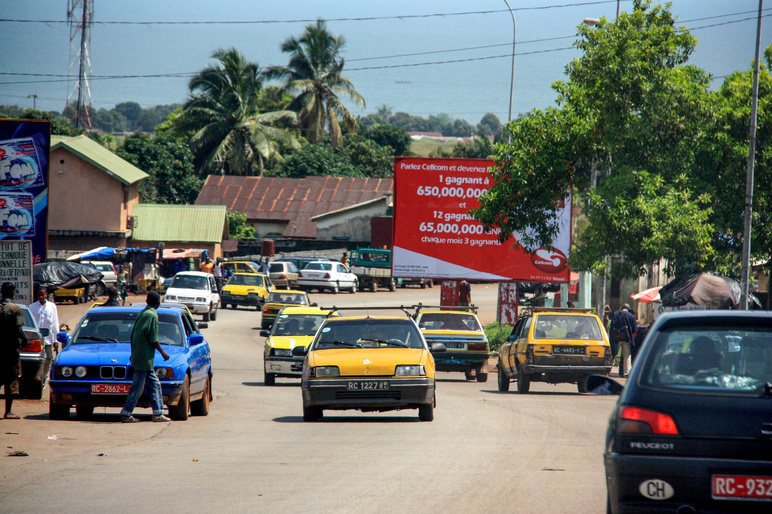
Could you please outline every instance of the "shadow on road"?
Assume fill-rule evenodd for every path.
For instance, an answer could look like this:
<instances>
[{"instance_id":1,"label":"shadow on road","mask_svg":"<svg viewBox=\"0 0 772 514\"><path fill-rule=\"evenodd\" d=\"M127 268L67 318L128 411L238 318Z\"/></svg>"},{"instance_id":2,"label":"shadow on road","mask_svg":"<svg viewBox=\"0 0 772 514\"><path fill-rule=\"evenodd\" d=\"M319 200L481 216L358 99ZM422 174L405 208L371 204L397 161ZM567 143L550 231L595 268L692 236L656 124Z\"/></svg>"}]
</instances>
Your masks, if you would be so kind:
<instances>
[{"instance_id":1,"label":"shadow on road","mask_svg":"<svg viewBox=\"0 0 772 514\"><path fill-rule=\"evenodd\" d=\"M307 423L393 423L421 422L416 415L411 417L405 416L390 416L386 417L378 416L329 416L325 414L321 420ZM272 421L279 423L304 423L302 416L286 416L276 418Z\"/></svg>"}]
</instances>

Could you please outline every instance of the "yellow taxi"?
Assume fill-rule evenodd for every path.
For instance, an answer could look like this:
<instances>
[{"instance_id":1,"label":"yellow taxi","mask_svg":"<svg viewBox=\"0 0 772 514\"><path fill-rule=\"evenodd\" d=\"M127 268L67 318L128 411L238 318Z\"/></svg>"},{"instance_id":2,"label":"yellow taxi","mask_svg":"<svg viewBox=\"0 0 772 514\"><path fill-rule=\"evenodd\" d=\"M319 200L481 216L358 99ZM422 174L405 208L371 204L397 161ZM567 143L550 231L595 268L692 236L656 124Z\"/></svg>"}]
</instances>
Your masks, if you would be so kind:
<instances>
[{"instance_id":1,"label":"yellow taxi","mask_svg":"<svg viewBox=\"0 0 772 514\"><path fill-rule=\"evenodd\" d=\"M229 278L220 295L220 300L223 307L228 308L229 305L236 309L239 305L250 306L254 306L260 309L272 290L274 289L269 277L263 274L255 273L235 273Z\"/></svg>"},{"instance_id":2,"label":"yellow taxi","mask_svg":"<svg viewBox=\"0 0 772 514\"><path fill-rule=\"evenodd\" d=\"M447 351L440 352L434 355L437 371L464 372L467 380L476 380L480 382L486 382L488 377L488 361L490 350L488 339L479 320L471 307L467 310L460 310L464 307L455 307L451 310L423 310L419 307L415 317L418 325L428 343L443 343Z\"/></svg>"},{"instance_id":3,"label":"yellow taxi","mask_svg":"<svg viewBox=\"0 0 772 514\"><path fill-rule=\"evenodd\" d=\"M285 306L278 314L271 330L261 330L260 335L266 338L264 349L264 385L273 386L277 377L286 378L301 378L304 356L292 356L292 350L297 347L306 348L311 342L318 329L328 316L336 316L340 314L314 307Z\"/></svg>"},{"instance_id":4,"label":"yellow taxi","mask_svg":"<svg viewBox=\"0 0 772 514\"><path fill-rule=\"evenodd\" d=\"M270 293L262 307L262 311L261 328L266 329L272 326L277 315L283 308L290 305L297 306L316 306L316 304L311 304L308 296L306 292L297 290L284 290L280 291L274 291Z\"/></svg>"},{"instance_id":5,"label":"yellow taxi","mask_svg":"<svg viewBox=\"0 0 772 514\"><path fill-rule=\"evenodd\" d=\"M518 393L528 393L531 382L562 383L576 383L580 393L586 392L586 378L592 374L606 375L610 373L613 361L608 336L598 316L590 309L556 308L533 308L524 312L517 321L508 340L499 350L498 373L498 391L508 391L512 379L516 380Z\"/></svg>"},{"instance_id":6,"label":"yellow taxi","mask_svg":"<svg viewBox=\"0 0 772 514\"><path fill-rule=\"evenodd\" d=\"M292 350L293 355L305 355L301 380L304 421L317 421L323 417L324 410L340 410L355 409L363 412L417 409L420 421L432 421L434 417L435 397L435 366L431 351L414 320L409 315L384 317L356 316L329 317L321 326L308 349L297 347ZM437 343L435 350L440 351L442 345Z\"/></svg>"},{"instance_id":7,"label":"yellow taxi","mask_svg":"<svg viewBox=\"0 0 772 514\"><path fill-rule=\"evenodd\" d=\"M79 287L75 288L60 288L54 291L54 303L62 303L66 299L72 300L74 304L84 303L88 300L85 287Z\"/></svg>"}]
</instances>

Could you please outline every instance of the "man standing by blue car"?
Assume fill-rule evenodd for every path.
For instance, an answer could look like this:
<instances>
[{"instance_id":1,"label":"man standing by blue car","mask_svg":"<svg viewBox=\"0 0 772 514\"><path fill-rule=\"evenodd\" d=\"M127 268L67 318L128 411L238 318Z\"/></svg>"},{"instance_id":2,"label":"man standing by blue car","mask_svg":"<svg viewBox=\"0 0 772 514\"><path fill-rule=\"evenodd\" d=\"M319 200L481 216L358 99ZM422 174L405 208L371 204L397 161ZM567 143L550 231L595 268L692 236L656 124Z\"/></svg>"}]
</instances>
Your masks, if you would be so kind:
<instances>
[{"instance_id":1,"label":"man standing by blue car","mask_svg":"<svg viewBox=\"0 0 772 514\"><path fill-rule=\"evenodd\" d=\"M143 391L147 388L153 411L152 421L157 422L171 421L163 413L163 401L161 385L153 367L155 351L159 351L165 361L170 358L167 352L163 350L158 341L158 317L156 310L160 304L160 295L154 291L150 291L146 299L147 306L138 315L131 333L131 363L134 369L133 381L121 414L121 422L126 423L134 423L138 421L132 414Z\"/></svg>"}]
</instances>

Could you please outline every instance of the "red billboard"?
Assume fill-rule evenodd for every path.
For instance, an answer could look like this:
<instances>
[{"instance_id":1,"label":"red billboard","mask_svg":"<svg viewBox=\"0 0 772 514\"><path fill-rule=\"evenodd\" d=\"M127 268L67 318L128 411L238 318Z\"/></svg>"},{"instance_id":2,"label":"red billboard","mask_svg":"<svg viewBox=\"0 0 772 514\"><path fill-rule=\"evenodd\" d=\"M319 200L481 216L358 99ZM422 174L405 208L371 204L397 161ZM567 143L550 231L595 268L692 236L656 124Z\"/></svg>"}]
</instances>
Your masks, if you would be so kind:
<instances>
[{"instance_id":1,"label":"red billboard","mask_svg":"<svg viewBox=\"0 0 772 514\"><path fill-rule=\"evenodd\" d=\"M567 198L556 212L561 227L552 249L535 248L528 251L520 244L518 235L503 244L498 241L498 230L485 234L481 223L473 219L468 211L479 206L478 199L493 183L488 169L494 164L490 159L437 159L397 157L395 161L394 180L394 232L392 276L403 278L461 279L553 283L568 283L570 271L567 266L571 239L571 197Z\"/></svg>"}]
</instances>

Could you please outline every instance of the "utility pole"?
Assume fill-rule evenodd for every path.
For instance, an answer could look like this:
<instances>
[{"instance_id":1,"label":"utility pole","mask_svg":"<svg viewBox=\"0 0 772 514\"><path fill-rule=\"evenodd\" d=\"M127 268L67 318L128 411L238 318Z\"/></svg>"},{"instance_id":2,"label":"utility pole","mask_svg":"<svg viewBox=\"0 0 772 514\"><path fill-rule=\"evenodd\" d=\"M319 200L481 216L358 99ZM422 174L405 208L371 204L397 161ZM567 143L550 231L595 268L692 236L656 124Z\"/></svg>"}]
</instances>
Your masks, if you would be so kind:
<instances>
[{"instance_id":1,"label":"utility pole","mask_svg":"<svg viewBox=\"0 0 772 514\"><path fill-rule=\"evenodd\" d=\"M36 110L36 100L38 96L37 94L30 94L32 95L28 95L27 98L33 98L33 110Z\"/></svg>"},{"instance_id":2,"label":"utility pole","mask_svg":"<svg viewBox=\"0 0 772 514\"><path fill-rule=\"evenodd\" d=\"M74 119L76 128L92 128L90 77L91 67L90 54L91 24L93 20L93 0L68 0L68 7L67 16L70 29L70 64L69 71L70 81L73 81L73 71L77 66L77 82L68 95L66 109L71 106L72 97L77 93Z\"/></svg>"}]
</instances>

